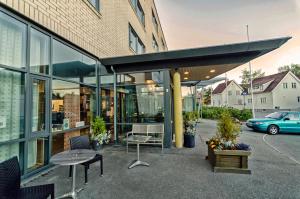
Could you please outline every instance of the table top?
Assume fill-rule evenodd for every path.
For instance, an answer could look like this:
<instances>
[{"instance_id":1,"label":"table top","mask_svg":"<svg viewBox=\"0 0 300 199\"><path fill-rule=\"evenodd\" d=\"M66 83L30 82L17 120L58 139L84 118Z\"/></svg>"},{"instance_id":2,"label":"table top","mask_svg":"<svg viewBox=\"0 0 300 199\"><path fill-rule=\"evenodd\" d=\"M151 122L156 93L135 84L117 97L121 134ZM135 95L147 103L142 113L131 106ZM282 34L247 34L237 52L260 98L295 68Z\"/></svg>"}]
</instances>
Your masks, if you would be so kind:
<instances>
[{"instance_id":1,"label":"table top","mask_svg":"<svg viewBox=\"0 0 300 199\"><path fill-rule=\"evenodd\" d=\"M70 150L59 153L51 157L50 162L57 165L65 165L63 166L70 165L76 165L90 160L94 158L97 153L97 152L93 150L83 149L78 149L74 150Z\"/></svg>"},{"instance_id":2,"label":"table top","mask_svg":"<svg viewBox=\"0 0 300 199\"><path fill-rule=\"evenodd\" d=\"M128 137L128 141L133 142L141 143L145 143L145 142L149 141L149 140L152 136L135 135L130 136Z\"/></svg>"}]
</instances>

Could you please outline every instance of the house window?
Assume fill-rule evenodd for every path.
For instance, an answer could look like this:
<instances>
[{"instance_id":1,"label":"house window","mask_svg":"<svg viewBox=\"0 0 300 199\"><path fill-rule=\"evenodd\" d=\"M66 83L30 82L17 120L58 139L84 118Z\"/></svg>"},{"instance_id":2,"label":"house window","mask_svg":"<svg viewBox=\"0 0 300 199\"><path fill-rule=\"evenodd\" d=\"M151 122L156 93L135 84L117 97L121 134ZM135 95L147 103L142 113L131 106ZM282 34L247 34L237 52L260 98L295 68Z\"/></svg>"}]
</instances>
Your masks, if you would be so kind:
<instances>
[{"instance_id":1,"label":"house window","mask_svg":"<svg viewBox=\"0 0 300 199\"><path fill-rule=\"evenodd\" d=\"M154 34L152 38L152 43L153 49L157 52L159 52L159 47L157 42L154 36Z\"/></svg>"},{"instance_id":2,"label":"house window","mask_svg":"<svg viewBox=\"0 0 300 199\"><path fill-rule=\"evenodd\" d=\"M288 88L288 83L283 83L283 88L286 89Z\"/></svg>"},{"instance_id":3,"label":"house window","mask_svg":"<svg viewBox=\"0 0 300 199\"><path fill-rule=\"evenodd\" d=\"M298 96L297 99L298 103L300 103L300 96Z\"/></svg>"},{"instance_id":4,"label":"house window","mask_svg":"<svg viewBox=\"0 0 300 199\"><path fill-rule=\"evenodd\" d=\"M100 0L89 0L89 1L92 5L97 11L100 11Z\"/></svg>"},{"instance_id":5,"label":"house window","mask_svg":"<svg viewBox=\"0 0 300 199\"><path fill-rule=\"evenodd\" d=\"M296 83L292 83L292 88L296 88Z\"/></svg>"},{"instance_id":6,"label":"house window","mask_svg":"<svg viewBox=\"0 0 300 199\"><path fill-rule=\"evenodd\" d=\"M141 5L139 1L140 0L131 0L131 4L136 13L139 20L143 25L144 27L145 25L145 15Z\"/></svg>"},{"instance_id":7,"label":"house window","mask_svg":"<svg viewBox=\"0 0 300 199\"><path fill-rule=\"evenodd\" d=\"M261 99L261 104L265 104L266 102L266 97L262 98Z\"/></svg>"},{"instance_id":8,"label":"house window","mask_svg":"<svg viewBox=\"0 0 300 199\"><path fill-rule=\"evenodd\" d=\"M248 104L251 104L252 103L252 99L248 99Z\"/></svg>"},{"instance_id":9,"label":"house window","mask_svg":"<svg viewBox=\"0 0 300 199\"><path fill-rule=\"evenodd\" d=\"M152 21L155 28L156 32L158 32L158 22L157 21L154 13L152 9Z\"/></svg>"},{"instance_id":10,"label":"house window","mask_svg":"<svg viewBox=\"0 0 300 199\"><path fill-rule=\"evenodd\" d=\"M239 96L241 94L240 91L236 91L236 95Z\"/></svg>"},{"instance_id":11,"label":"house window","mask_svg":"<svg viewBox=\"0 0 300 199\"><path fill-rule=\"evenodd\" d=\"M231 96L232 95L232 91L228 91L228 95Z\"/></svg>"},{"instance_id":12,"label":"house window","mask_svg":"<svg viewBox=\"0 0 300 199\"><path fill-rule=\"evenodd\" d=\"M138 54L142 54L145 53L145 47L144 45L134 30L131 26L130 24L129 27L129 46L134 52Z\"/></svg>"}]
</instances>

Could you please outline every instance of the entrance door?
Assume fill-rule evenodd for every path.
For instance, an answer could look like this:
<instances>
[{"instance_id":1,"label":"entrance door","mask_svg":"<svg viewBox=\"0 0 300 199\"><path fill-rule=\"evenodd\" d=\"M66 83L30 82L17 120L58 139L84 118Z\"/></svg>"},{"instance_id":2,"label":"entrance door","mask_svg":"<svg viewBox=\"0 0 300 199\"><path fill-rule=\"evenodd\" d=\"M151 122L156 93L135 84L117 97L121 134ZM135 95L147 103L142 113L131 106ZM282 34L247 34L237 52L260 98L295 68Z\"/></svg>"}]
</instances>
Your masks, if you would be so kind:
<instances>
[{"instance_id":1,"label":"entrance door","mask_svg":"<svg viewBox=\"0 0 300 199\"><path fill-rule=\"evenodd\" d=\"M29 101L30 123L28 133L29 140L26 147L28 156L27 154L26 167L29 172L30 171L34 170L47 164L49 157L49 149L50 123L49 118L50 114L49 105L49 92L50 94L49 85L49 79L47 78L32 75L29 82L30 90L29 88L30 96Z\"/></svg>"}]
</instances>

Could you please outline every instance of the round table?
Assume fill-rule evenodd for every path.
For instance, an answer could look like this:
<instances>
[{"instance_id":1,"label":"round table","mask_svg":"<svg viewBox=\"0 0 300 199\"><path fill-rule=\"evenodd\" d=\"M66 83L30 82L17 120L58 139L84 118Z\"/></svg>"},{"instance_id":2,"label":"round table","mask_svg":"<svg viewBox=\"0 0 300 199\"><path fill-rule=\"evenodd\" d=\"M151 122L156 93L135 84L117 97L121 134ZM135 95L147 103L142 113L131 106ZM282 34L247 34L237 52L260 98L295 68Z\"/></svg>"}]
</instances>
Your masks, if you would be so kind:
<instances>
[{"instance_id":1,"label":"round table","mask_svg":"<svg viewBox=\"0 0 300 199\"><path fill-rule=\"evenodd\" d=\"M77 149L75 150L71 150L62 152L55 155L51 157L50 162L57 165L68 166L73 166L72 186L72 191L63 195L57 198L63 198L68 197L77 198L77 193L81 191L82 189L83 188L75 190L76 184L76 165L86 162L94 158L97 153L96 151L85 149Z\"/></svg>"}]
</instances>

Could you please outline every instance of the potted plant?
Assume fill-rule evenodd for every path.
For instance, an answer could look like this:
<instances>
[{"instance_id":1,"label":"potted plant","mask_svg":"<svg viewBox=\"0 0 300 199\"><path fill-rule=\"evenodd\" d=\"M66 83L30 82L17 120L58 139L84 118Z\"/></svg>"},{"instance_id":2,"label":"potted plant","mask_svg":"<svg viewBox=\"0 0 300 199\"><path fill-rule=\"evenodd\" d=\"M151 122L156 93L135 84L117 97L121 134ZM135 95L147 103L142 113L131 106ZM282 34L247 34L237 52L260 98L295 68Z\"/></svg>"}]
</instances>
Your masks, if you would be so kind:
<instances>
[{"instance_id":1,"label":"potted plant","mask_svg":"<svg viewBox=\"0 0 300 199\"><path fill-rule=\"evenodd\" d=\"M242 143L237 143L237 138L240 132L240 123L235 123L231 116L229 112L225 110L225 111L221 113L220 118L217 125L217 134L208 141L207 140L208 150L208 155L207 157L211 164L215 172L225 172L238 173L251 174L251 170L248 169L248 158L251 154L251 149L249 145Z\"/></svg>"},{"instance_id":2,"label":"potted plant","mask_svg":"<svg viewBox=\"0 0 300 199\"><path fill-rule=\"evenodd\" d=\"M102 145L102 144L107 143L109 142L111 135L110 131L107 131L106 126L104 121L102 117L97 116L91 124L91 134L92 146L94 150L100 150Z\"/></svg>"},{"instance_id":3,"label":"potted plant","mask_svg":"<svg viewBox=\"0 0 300 199\"><path fill-rule=\"evenodd\" d=\"M188 148L194 148L195 146L195 139L196 127L197 113L195 112L188 112L184 113L184 146Z\"/></svg>"}]
</instances>

